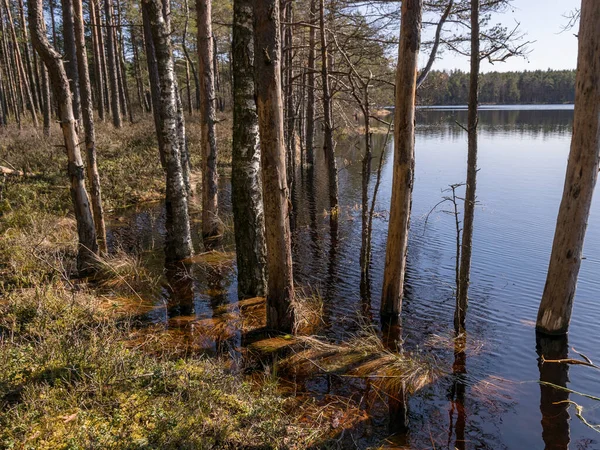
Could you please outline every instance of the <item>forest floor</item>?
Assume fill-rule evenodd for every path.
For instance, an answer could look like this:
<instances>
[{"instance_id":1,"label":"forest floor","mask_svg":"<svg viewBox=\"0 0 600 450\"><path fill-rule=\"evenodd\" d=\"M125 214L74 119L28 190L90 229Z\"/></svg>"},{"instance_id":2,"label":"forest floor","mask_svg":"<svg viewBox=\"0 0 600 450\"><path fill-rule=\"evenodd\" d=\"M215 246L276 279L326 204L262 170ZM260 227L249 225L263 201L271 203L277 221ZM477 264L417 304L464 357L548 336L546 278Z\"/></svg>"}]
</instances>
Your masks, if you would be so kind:
<instances>
[{"instance_id":1,"label":"forest floor","mask_svg":"<svg viewBox=\"0 0 600 450\"><path fill-rule=\"evenodd\" d=\"M0 177L0 448L306 448L323 441L323 436L331 431L330 425L307 424L292 396L284 396L275 376L266 373L252 378L233 375L225 361L196 354L184 354L163 344L151 335L138 333L144 325L135 309L130 308L132 289L141 300L145 290L155 288L161 275L145 267L137 259L117 254L106 261L107 270L95 282L73 278L76 246L76 225L72 216L66 169L66 160L58 127L53 125L51 138L46 139L32 129L4 129L0 135L0 165L25 173ZM122 130L115 130L108 124L97 124L97 144L105 210L109 217L115 209L163 198L163 180L151 117L136 124L125 124ZM199 167L199 126L194 117L186 123L193 167ZM227 166L230 160L230 136L219 136L221 166Z\"/></svg>"}]
</instances>

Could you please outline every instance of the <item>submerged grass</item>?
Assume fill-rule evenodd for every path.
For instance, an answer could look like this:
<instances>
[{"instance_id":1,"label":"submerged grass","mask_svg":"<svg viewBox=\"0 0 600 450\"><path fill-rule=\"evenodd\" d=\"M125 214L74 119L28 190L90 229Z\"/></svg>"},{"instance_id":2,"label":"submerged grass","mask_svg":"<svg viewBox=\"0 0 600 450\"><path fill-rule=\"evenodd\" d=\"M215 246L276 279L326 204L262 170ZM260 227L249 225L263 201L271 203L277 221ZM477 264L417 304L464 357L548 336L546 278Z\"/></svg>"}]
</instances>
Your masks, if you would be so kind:
<instances>
[{"instance_id":1,"label":"submerged grass","mask_svg":"<svg viewBox=\"0 0 600 450\"><path fill-rule=\"evenodd\" d=\"M286 401L278 395L274 385L266 381L257 386L228 373L215 361L204 358L172 358L167 350L160 357L136 350L129 343L132 330L127 320L118 320L101 307L101 299L88 292L76 292L56 286L12 292L0 306L0 447L50 448L246 448L255 446L278 448L304 448L308 443L308 431L295 424L292 416L286 412Z\"/></svg>"}]
</instances>

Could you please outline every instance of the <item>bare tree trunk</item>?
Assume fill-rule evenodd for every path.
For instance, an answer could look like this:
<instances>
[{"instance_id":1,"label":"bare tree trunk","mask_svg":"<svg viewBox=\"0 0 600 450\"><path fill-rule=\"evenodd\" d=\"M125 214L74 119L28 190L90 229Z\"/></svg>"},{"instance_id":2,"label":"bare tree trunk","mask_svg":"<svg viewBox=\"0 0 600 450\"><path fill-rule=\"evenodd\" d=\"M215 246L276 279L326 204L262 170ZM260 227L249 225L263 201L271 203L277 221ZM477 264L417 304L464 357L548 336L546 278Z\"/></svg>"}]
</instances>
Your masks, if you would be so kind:
<instances>
[{"instance_id":1,"label":"bare tree trunk","mask_svg":"<svg viewBox=\"0 0 600 450\"><path fill-rule=\"evenodd\" d=\"M393 321L399 320L402 307L412 196L414 173L415 107L418 56L420 45L422 10L422 0L403 0L402 5L402 13L398 63L396 73L396 91L394 129L394 152L393 181L383 286L381 309L382 318Z\"/></svg>"},{"instance_id":2,"label":"bare tree trunk","mask_svg":"<svg viewBox=\"0 0 600 450\"><path fill-rule=\"evenodd\" d=\"M12 38L15 57L15 61L21 82L24 88L24 93L22 97L26 96L26 100L29 104L33 125L36 129L38 126L38 122L34 103L29 83L28 84L26 72L23 66L17 37L8 0L4 0L4 4L6 11L10 30Z\"/></svg>"},{"instance_id":3,"label":"bare tree trunk","mask_svg":"<svg viewBox=\"0 0 600 450\"><path fill-rule=\"evenodd\" d=\"M441 38L441 34L443 26L447 20L449 16L453 6L454 0L449 0L448 4L437 25L433 45L426 65L421 72L418 77L417 82L417 88L419 88L426 79L435 61Z\"/></svg>"},{"instance_id":4,"label":"bare tree trunk","mask_svg":"<svg viewBox=\"0 0 600 450\"><path fill-rule=\"evenodd\" d=\"M459 332L464 329L468 304L468 291L470 279L470 272L472 249L473 229L476 195L477 155L478 94L479 82L478 84L480 62L479 49L479 14L480 0L471 0L471 64L467 126L468 134L468 152L466 188L464 204L464 211L463 228L460 259L459 279L454 320L455 331Z\"/></svg>"},{"instance_id":5,"label":"bare tree trunk","mask_svg":"<svg viewBox=\"0 0 600 450\"><path fill-rule=\"evenodd\" d=\"M266 246L264 230L264 210L262 192L258 120L255 101L254 76L254 43L252 25L253 21L252 0L234 0L232 55L234 91L233 104L232 188L232 197L238 273L238 295L240 299L266 295L267 286L266 269Z\"/></svg>"},{"instance_id":6,"label":"bare tree trunk","mask_svg":"<svg viewBox=\"0 0 600 450\"><path fill-rule=\"evenodd\" d=\"M111 114L112 109L110 101L111 101L111 94L109 86L110 82L108 74L108 66L105 45L104 35L105 29L99 4L99 0L90 0L92 4L91 7L95 8L95 14L97 26L98 48L100 53L100 57L102 76L104 83L104 99L105 117Z\"/></svg>"},{"instance_id":7,"label":"bare tree trunk","mask_svg":"<svg viewBox=\"0 0 600 450\"><path fill-rule=\"evenodd\" d=\"M117 51L117 60L119 83L120 102L121 104L123 116L128 116L130 123L134 123L133 111L132 111L127 79L125 52L125 47L122 30L123 30L123 26L121 16L121 9L120 0L116 0L117 18L117 22L115 28L115 39Z\"/></svg>"},{"instance_id":8,"label":"bare tree trunk","mask_svg":"<svg viewBox=\"0 0 600 450\"><path fill-rule=\"evenodd\" d=\"M20 25L22 34L25 60L27 71L27 77L31 90L33 101L36 111L41 112L41 109L36 89L37 77L34 76L33 68L29 48L29 41L24 13L23 0L19 0L18 4L19 10Z\"/></svg>"},{"instance_id":9,"label":"bare tree trunk","mask_svg":"<svg viewBox=\"0 0 600 450\"><path fill-rule=\"evenodd\" d=\"M546 282L537 318L537 330L547 334L565 334L568 330L581 260L584 241L594 188L597 180L600 160L600 26L600 2L593 0L582 0L579 35L578 56L573 133L562 199L558 216Z\"/></svg>"},{"instance_id":10,"label":"bare tree trunk","mask_svg":"<svg viewBox=\"0 0 600 450\"><path fill-rule=\"evenodd\" d=\"M112 0L104 0L105 20L107 29L106 33L107 41L107 63L108 75L110 83L112 119L113 125L117 128L122 127L121 109L119 95L119 88L116 46L114 35L112 15L113 15Z\"/></svg>"},{"instance_id":11,"label":"bare tree trunk","mask_svg":"<svg viewBox=\"0 0 600 450\"><path fill-rule=\"evenodd\" d=\"M45 64L41 64L42 77L42 94L43 116L43 133L46 137L50 136L50 132L51 112L52 108L48 74Z\"/></svg>"},{"instance_id":12,"label":"bare tree trunk","mask_svg":"<svg viewBox=\"0 0 600 450\"><path fill-rule=\"evenodd\" d=\"M52 28L52 36L53 40L52 44L56 49L57 47L57 42L56 28L54 10L54 4L55 0L49 0L49 4L50 16Z\"/></svg>"},{"instance_id":13,"label":"bare tree trunk","mask_svg":"<svg viewBox=\"0 0 600 450\"><path fill-rule=\"evenodd\" d=\"M369 188L371 171L372 149L372 138L370 126L370 103L368 90L369 88L369 81L362 86L363 90L362 110L365 123L365 130L364 134L365 142L365 150L362 162L362 211L361 218L362 222L361 233L361 244L360 259L361 277L360 286L361 298L366 300L370 298L370 287L369 270L371 253L369 243L370 231L369 227L370 223L369 218Z\"/></svg>"},{"instance_id":14,"label":"bare tree trunk","mask_svg":"<svg viewBox=\"0 0 600 450\"><path fill-rule=\"evenodd\" d=\"M96 15L95 0L90 0L89 10L91 31L92 33L92 43L94 60L95 82L96 87L98 111L99 119L103 122L105 119L105 104L104 100L105 96L105 80L103 76L102 62L99 43L100 40L98 36L101 31Z\"/></svg>"},{"instance_id":15,"label":"bare tree trunk","mask_svg":"<svg viewBox=\"0 0 600 450\"><path fill-rule=\"evenodd\" d=\"M139 105L142 113L148 110L145 104L144 87L142 76L140 63L139 58L138 42L135 27L132 23L130 29L130 34L132 42L133 54L133 62L135 75L137 94Z\"/></svg>"},{"instance_id":16,"label":"bare tree trunk","mask_svg":"<svg viewBox=\"0 0 600 450\"><path fill-rule=\"evenodd\" d=\"M314 165L314 133L315 111L315 57L316 39L314 26L311 26L309 30L308 68L307 81L307 94L306 117L306 153L307 163L310 167ZM311 25L315 24L317 12L316 0L310 0L310 21Z\"/></svg>"},{"instance_id":17,"label":"bare tree trunk","mask_svg":"<svg viewBox=\"0 0 600 450\"><path fill-rule=\"evenodd\" d=\"M82 118L81 111L81 106L79 84L79 77L75 41L73 22L73 0L62 0L63 37L65 60L65 66L69 80L70 88L72 94L73 112L76 120L80 123Z\"/></svg>"},{"instance_id":18,"label":"bare tree trunk","mask_svg":"<svg viewBox=\"0 0 600 450\"><path fill-rule=\"evenodd\" d=\"M254 4L255 61L257 109L259 128L264 200L268 279L267 308L267 326L283 332L291 332L294 324L294 316L292 305L294 293L289 216L290 201L287 186L283 115L283 105L281 95L281 40L279 22L279 0L266 0Z\"/></svg>"},{"instance_id":19,"label":"bare tree trunk","mask_svg":"<svg viewBox=\"0 0 600 450\"><path fill-rule=\"evenodd\" d=\"M187 194L182 173L180 140L179 139L177 113L177 95L175 77L170 38L171 30L168 21L163 14L163 8L161 0L143 0L142 6L147 18L146 22L150 27L156 59L159 85L160 100L153 106L158 112L160 119L157 131L158 139L166 174L166 186L167 234L165 246L166 258L168 262L178 261L189 257L193 253L189 220Z\"/></svg>"},{"instance_id":20,"label":"bare tree trunk","mask_svg":"<svg viewBox=\"0 0 600 450\"><path fill-rule=\"evenodd\" d=\"M79 148L79 142L76 130L76 122L73 112L68 80L61 57L50 45L43 30L43 17L42 0L28 0L28 15L31 34L33 44L45 63L49 73L59 107L60 121L69 162L68 171L71 183L70 189L74 207L79 239L77 266L81 274L91 271L96 263L97 246L95 228L84 179L84 167Z\"/></svg>"},{"instance_id":21,"label":"bare tree trunk","mask_svg":"<svg viewBox=\"0 0 600 450\"><path fill-rule=\"evenodd\" d=\"M288 185L291 190L294 185L296 156L295 113L294 105L293 72L293 37L292 30L293 16L292 1L285 1L284 21L288 24L284 26L284 67L283 74L285 82L284 90L285 94L285 124L288 164Z\"/></svg>"},{"instance_id":22,"label":"bare tree trunk","mask_svg":"<svg viewBox=\"0 0 600 450\"><path fill-rule=\"evenodd\" d=\"M191 58L187 49L186 42L189 17L189 11L188 0L184 0L185 16L184 28L182 36L182 47L184 55L191 69L194 79L196 91L195 100L196 98L196 109L199 110L201 101L200 98L200 84L198 76L194 63Z\"/></svg>"},{"instance_id":23,"label":"bare tree trunk","mask_svg":"<svg viewBox=\"0 0 600 450\"><path fill-rule=\"evenodd\" d=\"M332 215L336 216L339 202L338 193L338 180L337 167L335 157L335 149L333 137L333 126L332 99L330 91L329 68L329 61L326 35L325 22L324 0L320 0L320 22L321 56L322 61L321 73L322 77L323 101L324 118L323 123L324 127L323 146L328 169L330 206Z\"/></svg>"},{"instance_id":24,"label":"bare tree trunk","mask_svg":"<svg viewBox=\"0 0 600 450\"><path fill-rule=\"evenodd\" d=\"M197 40L199 64L201 97L200 119L202 130L201 142L202 154L202 171L203 175L202 192L202 232L205 246L209 248L214 245L222 234L222 227L218 215L218 183L217 160L217 148L215 126L216 115L215 110L215 91L214 86L212 33L211 16L211 0L196 0L198 34Z\"/></svg>"},{"instance_id":25,"label":"bare tree trunk","mask_svg":"<svg viewBox=\"0 0 600 450\"><path fill-rule=\"evenodd\" d=\"M82 0L72 0L75 39L81 95L82 116L85 136L87 163L87 173L90 184L92 208L99 250L101 254L107 254L106 232L102 202L100 178L97 166L97 158L95 144L95 132L92 100L86 49L82 5Z\"/></svg>"},{"instance_id":26,"label":"bare tree trunk","mask_svg":"<svg viewBox=\"0 0 600 450\"><path fill-rule=\"evenodd\" d=\"M15 120L20 130L21 128L21 124L19 107L17 97L15 76L13 72L14 66L11 62L11 57L9 52L4 24L4 19L2 13L2 7L0 7L0 40L2 48L3 60L7 81L7 86L8 96Z\"/></svg>"}]
</instances>

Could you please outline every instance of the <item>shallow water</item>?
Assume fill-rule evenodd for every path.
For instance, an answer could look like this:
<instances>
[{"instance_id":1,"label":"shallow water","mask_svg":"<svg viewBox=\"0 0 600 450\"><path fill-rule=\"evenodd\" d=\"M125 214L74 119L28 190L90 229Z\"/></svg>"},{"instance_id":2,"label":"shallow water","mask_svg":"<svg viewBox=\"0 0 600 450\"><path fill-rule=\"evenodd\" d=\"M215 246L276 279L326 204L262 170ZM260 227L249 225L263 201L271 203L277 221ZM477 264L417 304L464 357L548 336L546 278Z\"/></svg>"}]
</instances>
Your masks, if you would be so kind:
<instances>
[{"instance_id":1,"label":"shallow water","mask_svg":"<svg viewBox=\"0 0 600 450\"><path fill-rule=\"evenodd\" d=\"M575 416L575 409L553 403L569 398L583 406L585 417L593 424L600 422L598 403L536 383L541 378L591 395L600 393L599 372L586 366L538 365L534 323L543 286L562 189L570 141L573 109L561 106L484 108L480 113L478 182L469 307L467 320L468 342L465 361L444 343L452 330L455 239L454 217L444 213L443 206L430 215L426 228L424 219L448 186L465 180L467 136L455 122L466 123L466 110L458 108L420 109L417 115L416 166L406 292L403 311L403 333L407 347L433 353L450 369L455 362L455 376L447 376L409 399L409 432L390 441L416 448L600 448L600 436ZM308 173L298 173L294 196L294 266L296 283L319 292L325 299L325 328L321 333L340 339L370 318L377 322L383 267L392 176L392 144L382 149L383 136L375 136L373 171L383 150L384 162L373 233L372 302L366 305L359 298L360 203L362 146L360 140L338 143L339 190L342 209L338 229L332 233L326 211L328 202L325 167L320 150L312 189ZM600 348L595 342L600 333L600 279L600 211L596 195L589 224L568 342L539 341L539 352L548 357L578 357L571 346L595 361L600 360ZM220 306L237 301L234 261L210 265L191 265L191 282L184 287L185 294L164 288L162 299L168 306L153 313L156 322L179 316L201 319L216 315ZM164 214L160 205L125 214L108 233L111 245L133 250L162 249ZM381 444L388 430L387 417L374 410L370 431L357 430L354 440L361 447ZM315 393L352 394L353 387L342 380L312 380L303 387ZM224 180L223 210L228 212L229 188ZM240 345L239 337L232 341L231 349ZM232 241L227 241L225 250L232 250Z\"/></svg>"}]
</instances>

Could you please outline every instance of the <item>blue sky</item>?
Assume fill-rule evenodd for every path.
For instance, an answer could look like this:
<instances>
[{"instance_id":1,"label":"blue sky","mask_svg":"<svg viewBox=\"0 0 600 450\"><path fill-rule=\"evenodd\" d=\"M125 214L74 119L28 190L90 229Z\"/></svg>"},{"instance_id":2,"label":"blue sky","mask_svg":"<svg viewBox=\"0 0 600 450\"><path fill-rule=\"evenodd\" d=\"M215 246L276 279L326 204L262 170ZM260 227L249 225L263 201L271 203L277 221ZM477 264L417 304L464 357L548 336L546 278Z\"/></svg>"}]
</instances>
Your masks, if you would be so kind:
<instances>
[{"instance_id":1,"label":"blue sky","mask_svg":"<svg viewBox=\"0 0 600 450\"><path fill-rule=\"evenodd\" d=\"M580 0L513 0L512 7L504 13L492 17L492 23L501 23L510 28L514 27L516 22L520 22L520 29L526 33L525 40L536 41L529 45L530 52L527 58L511 58L505 62L492 65L486 62L482 63L481 72L498 71L550 69L572 69L576 68L577 49L576 28L560 33L568 21L564 16L581 5ZM434 69L444 70L459 69L468 71L469 65L468 58L446 52L442 57L435 61ZM429 52L425 51L421 53L421 67L425 64ZM429 32L422 39L430 37ZM445 29L452 29L448 25Z\"/></svg>"}]
</instances>

